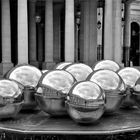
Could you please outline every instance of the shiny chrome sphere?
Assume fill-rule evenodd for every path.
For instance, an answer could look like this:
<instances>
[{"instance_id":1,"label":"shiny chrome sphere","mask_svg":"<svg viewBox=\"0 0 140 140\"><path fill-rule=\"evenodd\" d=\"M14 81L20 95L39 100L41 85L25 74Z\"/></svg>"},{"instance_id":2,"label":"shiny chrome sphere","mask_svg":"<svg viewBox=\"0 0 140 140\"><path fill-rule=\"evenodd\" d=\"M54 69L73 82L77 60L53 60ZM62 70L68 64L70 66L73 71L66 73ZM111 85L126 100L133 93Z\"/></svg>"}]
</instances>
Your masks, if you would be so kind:
<instances>
[{"instance_id":1,"label":"shiny chrome sphere","mask_svg":"<svg viewBox=\"0 0 140 140\"><path fill-rule=\"evenodd\" d=\"M124 83L120 76L115 72L111 70L98 70L90 74L88 78L87 79L96 83L105 91L106 102L105 107L105 112L107 113L111 113L117 110L120 106L125 96L125 92L124 92L126 88Z\"/></svg>"},{"instance_id":2,"label":"shiny chrome sphere","mask_svg":"<svg viewBox=\"0 0 140 140\"><path fill-rule=\"evenodd\" d=\"M139 77L140 79L140 71L138 69L131 67L127 67L120 69L118 72L119 76L120 75L124 82L127 87L133 88L134 87L136 82L138 79Z\"/></svg>"},{"instance_id":3,"label":"shiny chrome sphere","mask_svg":"<svg viewBox=\"0 0 140 140\"><path fill-rule=\"evenodd\" d=\"M40 107L40 109L49 114L53 116L58 116L65 115L67 114L65 106L65 95L64 97L62 96L58 97L60 98L54 97L55 98L51 97L48 97L37 93L36 95L35 93L35 97L39 107ZM57 91L55 91L56 93L57 95Z\"/></svg>"},{"instance_id":4,"label":"shiny chrome sphere","mask_svg":"<svg viewBox=\"0 0 140 140\"><path fill-rule=\"evenodd\" d=\"M58 63L55 68L56 69L63 69L67 66L73 63L71 62L60 62L62 63Z\"/></svg>"},{"instance_id":5,"label":"shiny chrome sphere","mask_svg":"<svg viewBox=\"0 0 140 140\"><path fill-rule=\"evenodd\" d=\"M42 73L44 73L48 71L49 70L42 70Z\"/></svg>"},{"instance_id":6,"label":"shiny chrome sphere","mask_svg":"<svg viewBox=\"0 0 140 140\"><path fill-rule=\"evenodd\" d=\"M81 81L86 80L86 79L90 73L94 72L93 71L91 67L85 64L81 63L76 63L69 65L63 69L69 72L74 76L77 81Z\"/></svg>"},{"instance_id":7,"label":"shiny chrome sphere","mask_svg":"<svg viewBox=\"0 0 140 140\"><path fill-rule=\"evenodd\" d=\"M22 106L23 102L23 92L21 88L19 86L17 82L10 80L6 79L2 79L1 81L0 79L0 119L6 118L15 117L20 110Z\"/></svg>"},{"instance_id":8,"label":"shiny chrome sphere","mask_svg":"<svg viewBox=\"0 0 140 140\"><path fill-rule=\"evenodd\" d=\"M126 92L125 90L126 96L123 102L122 107L126 107L129 108L134 106L135 104L136 106L136 99L134 99L133 97L137 98L136 97L136 95L134 96L134 88L136 89L136 86L135 88L137 80L140 78L140 71L138 69L131 67L127 67L120 69L118 72L119 76L120 75L124 82L126 86Z\"/></svg>"},{"instance_id":9,"label":"shiny chrome sphere","mask_svg":"<svg viewBox=\"0 0 140 140\"><path fill-rule=\"evenodd\" d=\"M120 69L120 65L114 61L110 60L100 60L102 61L98 61L93 67L93 69L94 71L102 69L106 69L111 70L115 72L119 70Z\"/></svg>"},{"instance_id":10,"label":"shiny chrome sphere","mask_svg":"<svg viewBox=\"0 0 140 140\"><path fill-rule=\"evenodd\" d=\"M104 105L99 106L97 107L93 107L89 108L91 107L87 108L89 107L83 108L85 107L76 106L72 104L71 104L68 102L66 102L66 106L69 114L74 121L78 123L85 123L83 124L87 123L85 124L89 123L88 124L97 122L101 117L103 115L104 109Z\"/></svg>"},{"instance_id":11,"label":"shiny chrome sphere","mask_svg":"<svg viewBox=\"0 0 140 140\"><path fill-rule=\"evenodd\" d=\"M45 112L51 114L49 115L57 116L67 114L67 112L65 106L65 100L68 94L70 89L75 82L76 82L74 77L71 74L64 70L54 70L50 71L46 72L48 73L43 74L39 82L39 86L38 87L37 92L35 95L36 100L40 108Z\"/></svg>"},{"instance_id":12,"label":"shiny chrome sphere","mask_svg":"<svg viewBox=\"0 0 140 140\"><path fill-rule=\"evenodd\" d=\"M23 109L34 109L36 107L36 103L34 97L34 93L36 92L36 88L38 84L40 77L41 79L42 73L38 68L37 68L33 66L26 64L22 64L24 65L18 65L10 70L6 75L6 78L10 78L9 79L17 81L17 82L23 86L24 98L24 102L22 110Z\"/></svg>"},{"instance_id":13,"label":"shiny chrome sphere","mask_svg":"<svg viewBox=\"0 0 140 140\"><path fill-rule=\"evenodd\" d=\"M112 113L118 110L123 102L126 96L126 94L120 94L120 90L119 92L117 91L113 91L117 94L115 95L112 94L112 96L109 92L109 95L107 91L105 92L106 96L106 100L105 109L106 107L105 112L108 113Z\"/></svg>"},{"instance_id":14,"label":"shiny chrome sphere","mask_svg":"<svg viewBox=\"0 0 140 140\"><path fill-rule=\"evenodd\" d=\"M66 105L67 109L68 112L72 119L78 123L92 123L96 122L100 119L104 112L105 104L105 96L104 92L96 83L89 81L82 81L75 84L74 85L71 89L67 97Z\"/></svg>"}]
</instances>

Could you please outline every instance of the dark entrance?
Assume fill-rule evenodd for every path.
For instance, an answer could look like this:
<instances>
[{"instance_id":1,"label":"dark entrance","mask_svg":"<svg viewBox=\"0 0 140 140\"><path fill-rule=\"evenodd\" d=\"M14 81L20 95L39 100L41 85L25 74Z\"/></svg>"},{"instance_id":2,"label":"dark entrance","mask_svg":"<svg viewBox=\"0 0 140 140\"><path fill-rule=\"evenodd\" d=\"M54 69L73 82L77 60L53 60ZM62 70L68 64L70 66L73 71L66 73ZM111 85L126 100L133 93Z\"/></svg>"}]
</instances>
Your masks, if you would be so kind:
<instances>
[{"instance_id":1,"label":"dark entrance","mask_svg":"<svg viewBox=\"0 0 140 140\"><path fill-rule=\"evenodd\" d=\"M131 40L130 55L130 59L132 62L134 66L139 66L140 64L140 53L139 40L140 36L139 38L139 29L140 31L138 23L134 22L132 22L131 25Z\"/></svg>"}]
</instances>

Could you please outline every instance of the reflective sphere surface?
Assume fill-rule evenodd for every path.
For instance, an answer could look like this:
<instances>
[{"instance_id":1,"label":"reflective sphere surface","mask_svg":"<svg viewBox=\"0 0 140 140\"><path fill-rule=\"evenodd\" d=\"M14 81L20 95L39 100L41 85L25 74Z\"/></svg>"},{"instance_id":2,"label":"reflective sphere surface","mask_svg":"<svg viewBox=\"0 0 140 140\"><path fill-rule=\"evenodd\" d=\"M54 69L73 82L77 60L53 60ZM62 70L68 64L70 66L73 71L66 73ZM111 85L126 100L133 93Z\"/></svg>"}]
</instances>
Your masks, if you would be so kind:
<instances>
[{"instance_id":1,"label":"reflective sphere surface","mask_svg":"<svg viewBox=\"0 0 140 140\"><path fill-rule=\"evenodd\" d=\"M96 83L89 81L83 81L75 84L74 85L71 89L67 98L66 104L67 108L67 110L69 114L73 119L74 120L79 123L91 123L95 122L100 119L100 118L104 112L105 102L105 96L103 91Z\"/></svg>"},{"instance_id":2,"label":"reflective sphere surface","mask_svg":"<svg viewBox=\"0 0 140 140\"><path fill-rule=\"evenodd\" d=\"M72 85L74 84L75 80L73 76L69 73L67 71L61 70L54 70L49 72L48 72L43 76L41 78L39 82L41 85L48 86L58 91L60 91L65 94L67 94L69 91Z\"/></svg>"},{"instance_id":3,"label":"reflective sphere surface","mask_svg":"<svg viewBox=\"0 0 140 140\"><path fill-rule=\"evenodd\" d=\"M73 120L78 123L82 124L86 124L97 123L103 114L104 112L104 105L101 105L97 107L98 106L92 107L88 107L84 108L86 107L74 106L76 105L69 103L71 102L66 101L66 107L68 111L68 113Z\"/></svg>"},{"instance_id":4,"label":"reflective sphere surface","mask_svg":"<svg viewBox=\"0 0 140 140\"><path fill-rule=\"evenodd\" d=\"M77 81L81 81L86 80L86 79L90 73L94 72L93 71L91 67L85 64L81 63L74 63L76 64L67 65L69 66L65 67L65 70L69 72L75 77Z\"/></svg>"},{"instance_id":5,"label":"reflective sphere surface","mask_svg":"<svg viewBox=\"0 0 140 140\"><path fill-rule=\"evenodd\" d=\"M136 82L140 76L140 71L134 68L130 67L124 67L126 68L122 68L122 69L118 71L118 73L121 77L126 85L127 86L131 87L132 88L133 88Z\"/></svg>"},{"instance_id":6,"label":"reflective sphere surface","mask_svg":"<svg viewBox=\"0 0 140 140\"><path fill-rule=\"evenodd\" d=\"M134 98L134 95L133 95L136 82L140 77L140 71L132 67L127 67L120 69L118 72L119 76L120 75L124 82L126 86L127 87L125 92L126 94L126 96L123 102L122 107L125 108L123 107L132 108L136 103L134 102L136 102ZM136 99L136 94L135 97Z\"/></svg>"},{"instance_id":7,"label":"reflective sphere surface","mask_svg":"<svg viewBox=\"0 0 140 140\"><path fill-rule=\"evenodd\" d=\"M44 73L48 71L49 70L42 70L42 73Z\"/></svg>"},{"instance_id":8,"label":"reflective sphere surface","mask_svg":"<svg viewBox=\"0 0 140 140\"><path fill-rule=\"evenodd\" d=\"M22 107L23 103L24 102L16 102L18 103L8 104L4 105L6 106L1 106L0 109L0 119L8 118L12 118L16 117L17 113L18 114Z\"/></svg>"},{"instance_id":9,"label":"reflective sphere surface","mask_svg":"<svg viewBox=\"0 0 140 140\"><path fill-rule=\"evenodd\" d=\"M123 80L122 79L121 77L121 83L119 88L119 92L120 90L122 94L124 92L126 91L126 86Z\"/></svg>"},{"instance_id":10,"label":"reflective sphere surface","mask_svg":"<svg viewBox=\"0 0 140 140\"><path fill-rule=\"evenodd\" d=\"M85 99L86 100L92 100L103 99L103 96L105 96L101 94L104 94L100 87L95 83L90 81L86 81L82 82L84 81L80 82L74 85L70 94L72 94L80 97L81 98Z\"/></svg>"},{"instance_id":11,"label":"reflective sphere surface","mask_svg":"<svg viewBox=\"0 0 140 140\"><path fill-rule=\"evenodd\" d=\"M19 84L14 81L6 79L2 79L1 81L0 79L0 119L6 118L15 117L20 110L22 106L23 102L23 97L22 93L23 93L22 89L20 89Z\"/></svg>"},{"instance_id":12,"label":"reflective sphere surface","mask_svg":"<svg viewBox=\"0 0 140 140\"><path fill-rule=\"evenodd\" d=\"M27 87L25 86L29 87L33 87L33 88L37 86L39 80L42 74L40 70L37 68L33 66L29 65L20 65L12 69L11 70L8 74L7 77L10 79L12 79L18 82L24 86Z\"/></svg>"},{"instance_id":13,"label":"reflective sphere surface","mask_svg":"<svg viewBox=\"0 0 140 140\"><path fill-rule=\"evenodd\" d=\"M48 72L43 75L42 76L39 82L39 86L37 90L37 94L35 94L35 97L38 104L41 109L45 112L50 114L54 116L63 115L67 114L65 106L65 100L70 89L75 82L75 79L71 74L64 70L53 70Z\"/></svg>"},{"instance_id":14,"label":"reflective sphere surface","mask_svg":"<svg viewBox=\"0 0 140 140\"><path fill-rule=\"evenodd\" d=\"M22 64L24 65L19 65L13 68L7 73L6 77L12 80L14 80L21 84L22 86L23 84L24 90L23 88L24 96L24 102L22 110L23 109L32 109L36 107L36 103L34 98L34 94L36 91L36 87L38 83L41 76L42 76L42 72L37 68L33 66L26 64Z\"/></svg>"},{"instance_id":15,"label":"reflective sphere surface","mask_svg":"<svg viewBox=\"0 0 140 140\"><path fill-rule=\"evenodd\" d=\"M133 89L133 90L139 94L140 92L140 78L137 79L139 80L137 80Z\"/></svg>"},{"instance_id":16,"label":"reflective sphere surface","mask_svg":"<svg viewBox=\"0 0 140 140\"><path fill-rule=\"evenodd\" d=\"M15 98L22 94L22 91L19 87L17 83L11 80L5 79L1 80L0 81L0 96L3 97L11 97Z\"/></svg>"},{"instance_id":17,"label":"reflective sphere surface","mask_svg":"<svg viewBox=\"0 0 140 140\"><path fill-rule=\"evenodd\" d=\"M56 69L63 69L67 66L73 63L71 62L62 62L58 64L57 64L55 68Z\"/></svg>"},{"instance_id":18,"label":"reflective sphere surface","mask_svg":"<svg viewBox=\"0 0 140 140\"><path fill-rule=\"evenodd\" d=\"M104 90L115 90L119 88L120 86L121 80L118 74L110 70L99 70L94 72L86 79L90 79L89 80L94 82L101 86Z\"/></svg>"},{"instance_id":19,"label":"reflective sphere surface","mask_svg":"<svg viewBox=\"0 0 140 140\"><path fill-rule=\"evenodd\" d=\"M114 112L115 111L119 108L121 104L124 99L125 95L125 90L126 88L124 83L120 76L115 72L111 70L98 70L92 73L91 74L87 79L89 79L89 80L94 82L101 86L101 87L105 92L106 101L105 108L105 112L110 113Z\"/></svg>"},{"instance_id":20,"label":"reflective sphere surface","mask_svg":"<svg viewBox=\"0 0 140 140\"><path fill-rule=\"evenodd\" d=\"M96 70L102 69L106 69L110 70L115 71L115 72L119 70L120 68L119 64L111 60L104 60L97 62L93 68L94 72Z\"/></svg>"}]
</instances>

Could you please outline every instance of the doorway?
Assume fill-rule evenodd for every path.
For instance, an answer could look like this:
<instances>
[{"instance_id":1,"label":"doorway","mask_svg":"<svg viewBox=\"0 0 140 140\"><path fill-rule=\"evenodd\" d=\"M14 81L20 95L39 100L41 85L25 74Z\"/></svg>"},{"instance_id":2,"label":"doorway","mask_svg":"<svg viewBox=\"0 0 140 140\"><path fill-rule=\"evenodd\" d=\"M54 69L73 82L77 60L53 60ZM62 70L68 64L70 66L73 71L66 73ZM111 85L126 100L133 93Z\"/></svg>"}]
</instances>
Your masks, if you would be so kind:
<instances>
[{"instance_id":1,"label":"doorway","mask_svg":"<svg viewBox=\"0 0 140 140\"><path fill-rule=\"evenodd\" d=\"M131 40L130 55L130 62L131 60L134 66L139 66L140 64L140 45L139 38L140 40L139 33L139 29L140 31L139 27L140 28L138 23L134 22L132 22L131 25Z\"/></svg>"}]
</instances>

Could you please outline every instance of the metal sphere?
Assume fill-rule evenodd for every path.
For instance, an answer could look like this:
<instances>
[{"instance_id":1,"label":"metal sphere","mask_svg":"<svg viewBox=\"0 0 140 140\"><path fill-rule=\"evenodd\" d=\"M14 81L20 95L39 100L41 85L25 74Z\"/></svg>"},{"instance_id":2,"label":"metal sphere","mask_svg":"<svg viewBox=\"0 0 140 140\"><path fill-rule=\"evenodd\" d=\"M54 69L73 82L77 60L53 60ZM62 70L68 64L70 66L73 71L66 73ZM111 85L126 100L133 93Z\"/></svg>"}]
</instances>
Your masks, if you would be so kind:
<instances>
[{"instance_id":1,"label":"metal sphere","mask_svg":"<svg viewBox=\"0 0 140 140\"><path fill-rule=\"evenodd\" d=\"M77 81L81 81L86 80L86 79L90 73L94 72L93 71L91 67L85 64L81 63L76 63L69 65L63 69L69 72L74 76Z\"/></svg>"},{"instance_id":2,"label":"metal sphere","mask_svg":"<svg viewBox=\"0 0 140 140\"><path fill-rule=\"evenodd\" d=\"M115 72L111 70L98 70L90 74L88 78L87 79L96 83L105 91L106 102L105 107L105 112L108 113L112 113L116 111L120 106L125 96L125 92L124 92L126 88L124 83L119 75Z\"/></svg>"},{"instance_id":3,"label":"metal sphere","mask_svg":"<svg viewBox=\"0 0 140 140\"><path fill-rule=\"evenodd\" d=\"M104 92L96 83L89 81L82 81L75 84L74 85L71 89L67 98L66 104L67 110L72 119L78 123L94 123L98 121L100 119L104 112L105 106L105 97Z\"/></svg>"},{"instance_id":4,"label":"metal sphere","mask_svg":"<svg viewBox=\"0 0 140 140\"><path fill-rule=\"evenodd\" d=\"M37 94L35 94L35 97L38 104L41 109L45 112L51 114L49 115L57 116L67 114L65 106L65 100L67 96L70 89L75 82L76 82L74 77L71 74L64 70L52 70L47 72L40 78L39 85L37 90Z\"/></svg>"},{"instance_id":5,"label":"metal sphere","mask_svg":"<svg viewBox=\"0 0 140 140\"><path fill-rule=\"evenodd\" d=\"M21 109L23 102L23 92L21 88L19 86L17 82L7 79L3 79L1 80L0 81L0 119L6 118L15 117L17 114Z\"/></svg>"},{"instance_id":6,"label":"metal sphere","mask_svg":"<svg viewBox=\"0 0 140 140\"><path fill-rule=\"evenodd\" d=\"M120 69L120 65L114 61L110 60L102 60L98 62L93 66L93 69L94 71L102 69L106 69L111 70L115 72L119 70Z\"/></svg>"},{"instance_id":7,"label":"metal sphere","mask_svg":"<svg viewBox=\"0 0 140 140\"><path fill-rule=\"evenodd\" d=\"M36 108L36 104L34 95L36 91L36 88L38 84L39 80L42 75L42 72L37 68L31 65L25 64L21 64L23 65L17 65L17 66L12 68L6 75L6 78L17 81L17 82L23 86L24 98L24 103L22 109L32 109Z\"/></svg>"}]
</instances>

